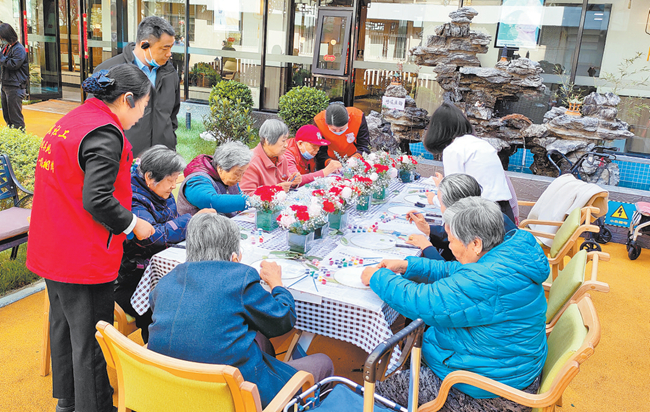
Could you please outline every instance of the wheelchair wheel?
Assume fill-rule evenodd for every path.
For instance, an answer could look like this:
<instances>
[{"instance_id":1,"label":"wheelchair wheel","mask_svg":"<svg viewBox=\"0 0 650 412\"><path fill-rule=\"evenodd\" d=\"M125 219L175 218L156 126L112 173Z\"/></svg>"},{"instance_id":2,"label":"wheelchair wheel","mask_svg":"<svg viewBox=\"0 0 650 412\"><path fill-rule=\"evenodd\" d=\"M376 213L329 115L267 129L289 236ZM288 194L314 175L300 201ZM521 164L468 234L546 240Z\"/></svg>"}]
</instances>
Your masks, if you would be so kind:
<instances>
[{"instance_id":1,"label":"wheelchair wheel","mask_svg":"<svg viewBox=\"0 0 650 412\"><path fill-rule=\"evenodd\" d=\"M630 242L625 246L627 246L627 250L629 259L632 260L636 260L640 255L641 251L641 247L634 242Z\"/></svg>"},{"instance_id":2,"label":"wheelchair wheel","mask_svg":"<svg viewBox=\"0 0 650 412\"><path fill-rule=\"evenodd\" d=\"M601 228L600 232L595 235L595 241L601 244L605 244L611 241L612 239L612 234L610 230L605 227L601 227Z\"/></svg>"},{"instance_id":3,"label":"wheelchair wheel","mask_svg":"<svg viewBox=\"0 0 650 412\"><path fill-rule=\"evenodd\" d=\"M595 251L600 252L602 251L600 245L593 240L587 240L581 244L580 249L581 250L586 250L587 252L591 252Z\"/></svg>"}]
</instances>

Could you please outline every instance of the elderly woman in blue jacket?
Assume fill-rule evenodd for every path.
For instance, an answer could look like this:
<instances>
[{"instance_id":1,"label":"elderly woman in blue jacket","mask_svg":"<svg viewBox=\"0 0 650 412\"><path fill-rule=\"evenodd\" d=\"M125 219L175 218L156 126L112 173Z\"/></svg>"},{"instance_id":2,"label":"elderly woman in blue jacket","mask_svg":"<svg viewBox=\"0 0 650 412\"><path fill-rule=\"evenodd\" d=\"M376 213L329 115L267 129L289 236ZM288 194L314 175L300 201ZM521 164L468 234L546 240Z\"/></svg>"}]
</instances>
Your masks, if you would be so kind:
<instances>
[{"instance_id":1,"label":"elderly woman in blue jacket","mask_svg":"<svg viewBox=\"0 0 650 412\"><path fill-rule=\"evenodd\" d=\"M549 274L548 260L532 235L525 231L512 231L504 238L503 214L494 202L476 197L469 197L460 200L446 210L443 217L451 248L458 262L449 262L412 257L403 260L384 260L377 267L365 269L361 280L368 285L392 308L410 319L422 318L429 327L424 336L423 351L424 362L420 375L420 404L435 399L442 381L450 372L458 370L471 371L530 393L536 392L547 353L545 326L546 302L542 284ZM442 411L524 411L530 409L469 385L454 385ZM399 403L407 404L408 372L401 372L376 387L379 393Z\"/></svg>"},{"instance_id":2,"label":"elderly woman in blue jacket","mask_svg":"<svg viewBox=\"0 0 650 412\"><path fill-rule=\"evenodd\" d=\"M150 327L149 349L171 357L195 362L230 365L238 368L244 379L257 385L264 408L298 370L308 371L318 381L333 374L333 362L325 354L315 354L285 363L275 358L272 347L267 338L283 335L292 329L296 320L295 302L290 292L282 286L281 269L276 263L262 261L260 274L251 267L241 263L240 230L236 223L226 217L215 214L194 215L189 223L187 237L187 260L162 278L149 296L153 314L153 323ZM270 293L259 283L262 278L269 285Z\"/></svg>"},{"instance_id":3,"label":"elderly woman in blue jacket","mask_svg":"<svg viewBox=\"0 0 650 412\"><path fill-rule=\"evenodd\" d=\"M124 311L136 319L136 324L141 330L143 341L147 344L148 336L148 326L151 322L151 310L147 311L144 315L139 315L131 305L130 300L152 256L172 245L185 240L187 224L191 218L190 214L179 215L173 193L179 176L185 166L185 162L179 154L163 145L156 145L144 152L137 163L132 168L131 174L132 200L132 213L151 224L156 232L147 239L140 240L133 238L126 241L123 247L124 251L118 276L115 283L115 300ZM214 209L203 209L203 213L214 213Z\"/></svg>"}]
</instances>

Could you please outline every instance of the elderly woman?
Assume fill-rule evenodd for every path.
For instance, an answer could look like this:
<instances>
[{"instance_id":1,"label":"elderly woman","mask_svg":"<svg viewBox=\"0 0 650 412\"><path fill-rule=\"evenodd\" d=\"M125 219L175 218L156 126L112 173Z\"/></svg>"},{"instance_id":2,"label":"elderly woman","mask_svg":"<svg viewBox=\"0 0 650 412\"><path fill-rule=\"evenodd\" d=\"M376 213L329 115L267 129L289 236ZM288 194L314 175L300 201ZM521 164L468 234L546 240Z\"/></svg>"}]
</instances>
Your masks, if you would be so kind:
<instances>
[{"instance_id":1,"label":"elderly woman","mask_svg":"<svg viewBox=\"0 0 650 412\"><path fill-rule=\"evenodd\" d=\"M248 167L251 160L251 150L241 142L226 142L217 147L213 156L200 155L190 162L184 171L185 179L179 189L178 209L180 213L193 215L201 209L211 208L222 214L230 217L241 211L246 209L246 196L242 194L238 184Z\"/></svg>"},{"instance_id":2,"label":"elderly woman","mask_svg":"<svg viewBox=\"0 0 650 412\"><path fill-rule=\"evenodd\" d=\"M241 263L240 229L232 220L213 214L195 215L189 222L187 238L187 261L175 268L160 280L150 297L154 321L150 328L149 349L173 357L190 361L214 364L224 364L237 367L245 380L257 385L264 408L299 369L312 373L317 381L333 374L333 362L325 355L317 354L284 363L260 349L255 339L258 332L267 337L279 336L290 331L296 320L295 303L291 294L282 284L280 267L276 263L262 262L260 272ZM272 290L268 293L260 283L262 278Z\"/></svg>"},{"instance_id":3,"label":"elderly woman","mask_svg":"<svg viewBox=\"0 0 650 412\"><path fill-rule=\"evenodd\" d=\"M133 309L130 300L152 256L173 244L180 242L185 240L186 228L191 216L190 214L183 214L179 216L172 192L175 188L178 177L185 166L183 159L179 154L163 145L156 145L143 153L138 166L133 168L131 174L131 186L133 191L132 204L132 212L139 218L150 223L155 230L154 235L146 239L133 238L124 242L124 251L117 280L115 284L115 300L124 311L136 319L136 324L141 330L143 341L148 342L148 327L151 322L151 310L141 316ZM205 209L200 212L214 212L214 209Z\"/></svg>"},{"instance_id":4,"label":"elderly woman","mask_svg":"<svg viewBox=\"0 0 650 412\"><path fill-rule=\"evenodd\" d=\"M452 252L449 247L449 241L443 225L429 225L422 214L414 210L407 214L407 220L416 224L417 228L427 236L419 235L411 235L407 243L417 246L422 249L423 256L427 258L439 260L443 259L447 261L456 260ZM450 206L454 204L459 200L468 197L480 197L482 190L480 185L472 176L460 173L455 173L447 176L438 183L437 199L442 213ZM506 214L503 214L504 227L505 233L518 228ZM429 203L433 203L433 197L437 196L431 192L427 194L429 199Z\"/></svg>"},{"instance_id":5,"label":"elderly woman","mask_svg":"<svg viewBox=\"0 0 650 412\"><path fill-rule=\"evenodd\" d=\"M425 333L423 347L424 364L420 372L420 403L434 400L443 379L452 371L463 370L474 372L529 393L536 393L547 352L545 329L546 301L542 284L549 274L548 260L532 235L525 231L512 231L505 237L501 210L494 202L476 197L469 197L458 201L446 210L443 217L451 249L458 262L447 262L411 257L404 260L384 260L377 267L367 268L362 275L362 281L393 309L411 319L422 318L429 327ZM531 409L468 385L454 385L442 411L523 411ZM401 372L377 387L379 393L401 404L407 404L408 372Z\"/></svg>"},{"instance_id":6,"label":"elderly woman","mask_svg":"<svg viewBox=\"0 0 650 412\"><path fill-rule=\"evenodd\" d=\"M285 191L289 191L291 187L296 187L300 185L302 181L302 177L299 171L289 174L287 160L284 155L288 147L289 130L283 122L273 119L269 119L264 122L259 130L260 142L253 150L253 155L249 167L243 175L241 183L241 187L244 192L249 194L255 191L259 186L276 185L281 186Z\"/></svg>"}]
</instances>

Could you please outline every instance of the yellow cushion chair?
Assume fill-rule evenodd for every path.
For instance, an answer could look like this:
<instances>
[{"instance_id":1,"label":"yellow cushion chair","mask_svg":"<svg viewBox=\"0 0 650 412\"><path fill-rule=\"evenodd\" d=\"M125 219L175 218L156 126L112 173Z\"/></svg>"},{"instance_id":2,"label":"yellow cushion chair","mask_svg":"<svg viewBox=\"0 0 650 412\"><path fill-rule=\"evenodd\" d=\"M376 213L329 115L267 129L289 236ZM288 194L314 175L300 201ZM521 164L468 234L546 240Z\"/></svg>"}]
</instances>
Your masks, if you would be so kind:
<instances>
[{"instance_id":1,"label":"yellow cushion chair","mask_svg":"<svg viewBox=\"0 0 650 412\"><path fill-rule=\"evenodd\" d=\"M259 393L256 385L245 381L237 368L231 366L196 363L176 359L156 353L141 346L127 338L110 324L100 321L97 325L96 337L102 349L108 365L116 369L118 385L118 412L126 412L127 408L138 412L183 411L200 412L204 411L237 412L262 411ZM305 390L314 384L313 375L299 370L263 411L279 411L301 388Z\"/></svg>"},{"instance_id":2,"label":"yellow cushion chair","mask_svg":"<svg viewBox=\"0 0 650 412\"><path fill-rule=\"evenodd\" d=\"M597 225L592 225L592 214L598 209L591 207L575 208L567 217L564 222L557 222L530 220L525 220L521 223L520 228L528 231L537 237L541 237L548 238L553 240L548 256L551 267L551 275L548 281L551 282L557 278L559 271L564 268L564 258L574 256L579 250L580 244L579 240L581 235L586 232L591 232L598 233L600 229ZM528 224L559 226L558 231L554 234L532 230L526 227Z\"/></svg>"},{"instance_id":3,"label":"yellow cushion chair","mask_svg":"<svg viewBox=\"0 0 650 412\"><path fill-rule=\"evenodd\" d=\"M562 394L568 385L580 370L580 365L594 353L594 349L599 343L601 331L599 321L591 299L587 293L578 301L568 306L548 336L548 354L543 368L541 385L537 394L530 394L477 374L465 371L456 371L449 374L444 380L440 388L438 397L434 400L421 406L418 412L434 412L440 410L445 404L449 391L453 385L461 383L472 385L526 406L532 407L534 412L554 412L556 404L561 403Z\"/></svg>"}]
</instances>

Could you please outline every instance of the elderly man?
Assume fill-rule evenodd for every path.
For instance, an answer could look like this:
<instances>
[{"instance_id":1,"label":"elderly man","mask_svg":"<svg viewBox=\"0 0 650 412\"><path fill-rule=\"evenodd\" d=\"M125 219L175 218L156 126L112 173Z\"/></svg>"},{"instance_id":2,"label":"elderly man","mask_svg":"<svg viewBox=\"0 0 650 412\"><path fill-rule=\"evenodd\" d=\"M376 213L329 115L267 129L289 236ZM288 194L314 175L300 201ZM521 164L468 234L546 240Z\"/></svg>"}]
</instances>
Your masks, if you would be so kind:
<instances>
[{"instance_id":1,"label":"elderly man","mask_svg":"<svg viewBox=\"0 0 650 412\"><path fill-rule=\"evenodd\" d=\"M244 192L249 194L255 191L259 186L276 185L281 186L286 192L292 187L296 187L300 185L302 181L302 177L299 170L289 174L288 163L284 155L288 147L288 143L289 131L287 127L281 120L269 119L264 122L259 131L260 142L253 150L253 156L249 166L242 178L241 184L241 188Z\"/></svg>"},{"instance_id":2,"label":"elderly man","mask_svg":"<svg viewBox=\"0 0 650 412\"><path fill-rule=\"evenodd\" d=\"M231 219L215 214L197 214L189 222L187 233L187 260L162 278L149 297L153 313L153 323L150 327L149 349L168 356L195 362L230 365L238 368L245 380L257 384L261 399L262 407L266 406L297 371L302 370L312 373L317 382L333 374L333 363L325 354L315 354L285 363L275 358L268 338L282 335L290 331L296 320L295 303L291 293L282 286L281 269L276 263L262 262L260 272L241 263L240 228ZM269 285L270 293L260 283L261 278ZM261 347L268 347L268 351L263 351Z\"/></svg>"},{"instance_id":3,"label":"elderly man","mask_svg":"<svg viewBox=\"0 0 650 412\"><path fill-rule=\"evenodd\" d=\"M153 86L149 102L144 115L137 124L124 133L133 147L133 154L137 157L145 150L157 144L162 144L175 151L176 145L177 114L180 108L180 83L177 71L173 68L171 49L174 43L175 32L172 26L164 19L154 16L143 18L137 29L136 43L131 43L126 46L122 53L104 62L97 67L96 71L106 69L119 64L135 64L146 74Z\"/></svg>"}]
</instances>

